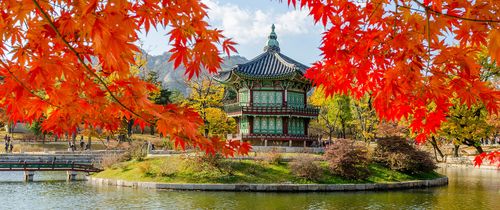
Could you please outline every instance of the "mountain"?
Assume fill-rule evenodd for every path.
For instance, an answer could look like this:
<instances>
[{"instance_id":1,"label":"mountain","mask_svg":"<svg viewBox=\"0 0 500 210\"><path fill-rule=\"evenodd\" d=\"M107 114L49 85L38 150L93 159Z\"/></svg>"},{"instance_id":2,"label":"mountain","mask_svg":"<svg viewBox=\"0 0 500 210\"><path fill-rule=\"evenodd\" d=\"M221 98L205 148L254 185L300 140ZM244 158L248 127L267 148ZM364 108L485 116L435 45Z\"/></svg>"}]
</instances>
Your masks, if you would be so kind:
<instances>
[{"instance_id":1,"label":"mountain","mask_svg":"<svg viewBox=\"0 0 500 210\"><path fill-rule=\"evenodd\" d=\"M148 55L146 54L148 70L156 72L164 87L173 90L178 90L184 94L187 94L187 89L183 81L186 78L184 74L186 69L182 66L174 70L173 62L168 62L171 55L170 53L165 53L157 56ZM247 62L249 60L244 57L236 55L229 57L223 57L223 62L221 65L223 71L229 69L235 65Z\"/></svg>"}]
</instances>

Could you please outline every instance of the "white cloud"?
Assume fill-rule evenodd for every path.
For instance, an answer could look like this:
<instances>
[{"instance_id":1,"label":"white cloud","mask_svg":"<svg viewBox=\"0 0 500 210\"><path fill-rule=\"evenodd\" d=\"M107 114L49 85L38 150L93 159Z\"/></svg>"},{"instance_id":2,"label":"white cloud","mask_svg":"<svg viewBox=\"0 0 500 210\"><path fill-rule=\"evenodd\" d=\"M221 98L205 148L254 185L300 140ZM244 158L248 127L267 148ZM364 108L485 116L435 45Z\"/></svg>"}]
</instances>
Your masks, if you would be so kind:
<instances>
[{"instance_id":1,"label":"white cloud","mask_svg":"<svg viewBox=\"0 0 500 210\"><path fill-rule=\"evenodd\" d=\"M260 9L251 10L229 3L222 4L215 0L202 0L208 7L209 22L215 27L224 30L224 34L225 36L234 38L238 43L243 44L258 43L267 37L270 31L270 27L273 22L276 26L276 30L279 39L287 36L311 33L320 33L317 27L314 26L312 18L306 15L309 13L306 11L294 10L278 13L274 12L272 9L264 11Z\"/></svg>"}]
</instances>

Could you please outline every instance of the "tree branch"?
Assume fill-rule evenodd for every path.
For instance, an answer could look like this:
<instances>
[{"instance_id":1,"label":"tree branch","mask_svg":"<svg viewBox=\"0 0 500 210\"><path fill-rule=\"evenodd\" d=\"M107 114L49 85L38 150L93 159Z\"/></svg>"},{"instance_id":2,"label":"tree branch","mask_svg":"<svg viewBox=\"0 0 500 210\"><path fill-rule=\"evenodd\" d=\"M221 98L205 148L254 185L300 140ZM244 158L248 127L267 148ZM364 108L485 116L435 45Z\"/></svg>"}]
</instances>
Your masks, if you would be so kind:
<instances>
[{"instance_id":1,"label":"tree branch","mask_svg":"<svg viewBox=\"0 0 500 210\"><path fill-rule=\"evenodd\" d=\"M60 108L60 107L52 103L45 99L41 96L35 93L32 88L26 87L28 86L18 78L15 76L13 72L9 70L8 66L2 61L0 59L0 63L4 66L4 68L14 79L18 83L26 90L31 94L36 97L50 105L55 107Z\"/></svg>"},{"instance_id":2,"label":"tree branch","mask_svg":"<svg viewBox=\"0 0 500 210\"><path fill-rule=\"evenodd\" d=\"M426 11L429 11L439 16L440 15L442 15L450 18L454 18L462 20L475 22L492 23L500 23L500 20L496 20L480 19L476 19L472 18L464 17L453 15L443 13L432 9L431 7L427 6L426 6L422 3L416 0L411 0L420 6L426 9ZM409 9L414 10L414 9L410 7L400 6L401 7ZM423 12L425 12L424 10Z\"/></svg>"},{"instance_id":3,"label":"tree branch","mask_svg":"<svg viewBox=\"0 0 500 210\"><path fill-rule=\"evenodd\" d=\"M59 30L57 28L54 23L50 18L46 11L43 10L39 4L37 0L33 0L34 3L37 8L41 13L43 17L49 24L51 28L55 31L57 35L65 44L72 53L74 53L78 60L84 67L87 72L88 73L98 80L99 83L105 88L106 92L108 92L114 101L117 103L126 110L130 112L132 114L142 119L147 122L151 122L142 116L137 113L130 108L124 105L113 93L106 84L102 78L93 71L90 68L84 61L80 55L69 43L61 34Z\"/></svg>"}]
</instances>

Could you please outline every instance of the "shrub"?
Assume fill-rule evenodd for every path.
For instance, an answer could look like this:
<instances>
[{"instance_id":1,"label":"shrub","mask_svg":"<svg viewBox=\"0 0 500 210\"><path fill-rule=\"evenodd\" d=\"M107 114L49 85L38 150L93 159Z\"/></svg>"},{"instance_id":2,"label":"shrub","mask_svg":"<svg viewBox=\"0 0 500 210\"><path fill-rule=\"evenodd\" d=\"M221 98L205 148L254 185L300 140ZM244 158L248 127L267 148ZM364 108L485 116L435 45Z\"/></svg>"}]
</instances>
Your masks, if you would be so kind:
<instances>
[{"instance_id":1,"label":"shrub","mask_svg":"<svg viewBox=\"0 0 500 210\"><path fill-rule=\"evenodd\" d=\"M263 153L263 155L262 156L257 158L257 159L265 162L271 164L279 164L283 162L283 157L281 153L280 153L275 149L274 148L271 152Z\"/></svg>"},{"instance_id":2,"label":"shrub","mask_svg":"<svg viewBox=\"0 0 500 210\"><path fill-rule=\"evenodd\" d=\"M168 159L170 160L163 160L160 166L158 175L161 176L166 177L175 175L179 170L181 165L179 162L181 161L170 161L173 159Z\"/></svg>"},{"instance_id":3,"label":"shrub","mask_svg":"<svg viewBox=\"0 0 500 210\"><path fill-rule=\"evenodd\" d=\"M374 161L383 165L390 168L390 169L410 174L417 174L421 173L430 172L437 168L429 153L422 151L418 150L410 144L404 139L395 137L391 138L381 139L377 141L377 145L374 152L373 157Z\"/></svg>"},{"instance_id":4,"label":"shrub","mask_svg":"<svg viewBox=\"0 0 500 210\"><path fill-rule=\"evenodd\" d=\"M304 155L296 157L289 165L292 172L292 173L299 177L301 177L310 180L316 181L320 179L322 175L323 171L319 164L316 162L315 158L310 156Z\"/></svg>"},{"instance_id":5,"label":"shrub","mask_svg":"<svg viewBox=\"0 0 500 210\"><path fill-rule=\"evenodd\" d=\"M131 142L124 155L124 159L127 160L131 160L133 159L139 161L143 161L147 154L147 146L144 142L140 141L134 141L132 142Z\"/></svg>"},{"instance_id":6,"label":"shrub","mask_svg":"<svg viewBox=\"0 0 500 210\"><path fill-rule=\"evenodd\" d=\"M232 175L234 171L232 162L230 161L226 161L224 157L220 154L218 153L214 155L208 154L204 154L199 156L194 160L197 161L193 164L196 164L198 169L203 171L203 170L207 171L208 170L214 170L214 169L220 172L221 174Z\"/></svg>"},{"instance_id":7,"label":"shrub","mask_svg":"<svg viewBox=\"0 0 500 210\"><path fill-rule=\"evenodd\" d=\"M125 161L125 157L121 154L115 153L110 153L112 154L107 154L102 157L101 161L101 165L104 169L113 168L119 163L123 161Z\"/></svg>"},{"instance_id":8,"label":"shrub","mask_svg":"<svg viewBox=\"0 0 500 210\"><path fill-rule=\"evenodd\" d=\"M140 172L146 176L154 176L155 174L155 173L152 166L150 162L142 162L142 163L138 165L138 168Z\"/></svg>"},{"instance_id":9,"label":"shrub","mask_svg":"<svg viewBox=\"0 0 500 210\"><path fill-rule=\"evenodd\" d=\"M324 157L328 163L331 174L332 173L348 179L357 180L367 179L370 175L370 171L368 168L370 161L368 157L367 150L366 146L356 145L354 141L342 139L339 139L329 146L325 152Z\"/></svg>"}]
</instances>

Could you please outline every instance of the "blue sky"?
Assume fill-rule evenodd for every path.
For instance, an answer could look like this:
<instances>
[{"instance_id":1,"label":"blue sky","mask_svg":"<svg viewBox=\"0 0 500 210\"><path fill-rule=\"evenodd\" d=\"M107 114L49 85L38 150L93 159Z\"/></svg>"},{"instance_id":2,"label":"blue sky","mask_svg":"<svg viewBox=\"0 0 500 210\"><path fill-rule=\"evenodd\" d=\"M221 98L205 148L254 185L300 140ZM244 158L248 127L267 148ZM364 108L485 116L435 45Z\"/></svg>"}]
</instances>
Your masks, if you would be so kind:
<instances>
[{"instance_id":1,"label":"blue sky","mask_svg":"<svg viewBox=\"0 0 500 210\"><path fill-rule=\"evenodd\" d=\"M281 3L277 0L201 0L209 6L209 23L215 28L222 29L227 37L231 37L238 43L237 48L240 55L250 59L261 53L271 30L271 24L275 23L277 36L280 43L281 52L298 61L308 65L320 59L320 52L318 48L320 44L323 27L319 25L315 25L311 17L307 16L308 12L293 9L288 7L285 1ZM153 28L147 35L141 34L142 47L152 55L159 55L169 50L168 39L166 36L167 31L160 29L155 32Z\"/></svg>"}]
</instances>

